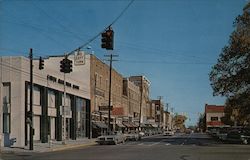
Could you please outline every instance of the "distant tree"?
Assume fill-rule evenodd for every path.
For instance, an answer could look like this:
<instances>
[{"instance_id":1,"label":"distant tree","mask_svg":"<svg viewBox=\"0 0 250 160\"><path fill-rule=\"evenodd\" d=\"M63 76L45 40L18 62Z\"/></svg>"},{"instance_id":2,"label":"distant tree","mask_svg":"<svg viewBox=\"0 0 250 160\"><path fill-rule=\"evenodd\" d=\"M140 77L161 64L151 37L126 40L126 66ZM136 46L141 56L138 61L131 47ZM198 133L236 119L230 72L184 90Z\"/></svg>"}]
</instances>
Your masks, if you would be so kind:
<instances>
[{"instance_id":1,"label":"distant tree","mask_svg":"<svg viewBox=\"0 0 250 160\"><path fill-rule=\"evenodd\" d=\"M197 125L199 129L199 130L204 132L206 129L206 118L204 114L201 114L198 120L198 124Z\"/></svg>"},{"instance_id":2,"label":"distant tree","mask_svg":"<svg viewBox=\"0 0 250 160\"><path fill-rule=\"evenodd\" d=\"M226 106L226 110L228 110L228 115L226 115L224 120L229 122L230 113L229 112L232 106L239 108L241 113L245 117L249 115L250 102L249 97L250 99L250 1L243 10L243 14L238 16L235 20L234 25L235 29L231 35L229 39L229 43L223 48L218 60L217 64L213 66L209 76L213 90L213 95L220 95L225 96L228 98Z\"/></svg>"}]
</instances>

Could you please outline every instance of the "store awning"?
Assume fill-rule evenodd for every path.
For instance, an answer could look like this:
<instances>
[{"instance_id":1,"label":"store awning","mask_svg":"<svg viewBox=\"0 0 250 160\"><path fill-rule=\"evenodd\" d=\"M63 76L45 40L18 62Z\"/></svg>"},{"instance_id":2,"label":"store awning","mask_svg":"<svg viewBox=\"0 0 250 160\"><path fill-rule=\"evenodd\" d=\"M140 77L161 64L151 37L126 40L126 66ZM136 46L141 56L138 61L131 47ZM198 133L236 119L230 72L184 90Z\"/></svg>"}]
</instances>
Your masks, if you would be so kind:
<instances>
[{"instance_id":1,"label":"store awning","mask_svg":"<svg viewBox=\"0 0 250 160\"><path fill-rule=\"evenodd\" d=\"M132 122L131 124L136 128L140 126L138 125L137 124Z\"/></svg>"},{"instance_id":2,"label":"store awning","mask_svg":"<svg viewBox=\"0 0 250 160\"><path fill-rule=\"evenodd\" d=\"M108 128L108 127L105 123L101 122L93 122L93 125L98 128Z\"/></svg>"},{"instance_id":3,"label":"store awning","mask_svg":"<svg viewBox=\"0 0 250 160\"><path fill-rule=\"evenodd\" d=\"M122 124L128 128L137 128L139 126L135 124L136 123L130 122L123 122Z\"/></svg>"},{"instance_id":4,"label":"store awning","mask_svg":"<svg viewBox=\"0 0 250 160\"><path fill-rule=\"evenodd\" d=\"M116 125L121 128L126 128L126 126L125 126L121 123L117 123Z\"/></svg>"},{"instance_id":5,"label":"store awning","mask_svg":"<svg viewBox=\"0 0 250 160\"><path fill-rule=\"evenodd\" d=\"M123 122L122 124L128 128L133 128L135 127L128 122Z\"/></svg>"}]
</instances>

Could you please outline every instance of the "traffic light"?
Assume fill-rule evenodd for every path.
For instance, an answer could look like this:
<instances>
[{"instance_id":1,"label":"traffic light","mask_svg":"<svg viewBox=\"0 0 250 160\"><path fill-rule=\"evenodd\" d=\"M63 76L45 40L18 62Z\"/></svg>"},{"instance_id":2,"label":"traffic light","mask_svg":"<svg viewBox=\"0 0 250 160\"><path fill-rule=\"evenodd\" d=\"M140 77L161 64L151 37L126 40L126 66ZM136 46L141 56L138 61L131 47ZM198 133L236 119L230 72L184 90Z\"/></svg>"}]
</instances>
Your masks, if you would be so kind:
<instances>
[{"instance_id":1,"label":"traffic light","mask_svg":"<svg viewBox=\"0 0 250 160\"><path fill-rule=\"evenodd\" d=\"M68 59L66 59L65 66L65 73L69 73L72 72L72 61Z\"/></svg>"},{"instance_id":2,"label":"traffic light","mask_svg":"<svg viewBox=\"0 0 250 160\"><path fill-rule=\"evenodd\" d=\"M109 28L109 29L104 32L100 35L102 35L101 43L102 41L101 47L106 49L109 50L113 50L114 42L113 43L114 39L114 32L113 30Z\"/></svg>"},{"instance_id":3,"label":"traffic light","mask_svg":"<svg viewBox=\"0 0 250 160\"><path fill-rule=\"evenodd\" d=\"M60 64L60 71L64 73L68 73L72 72L72 66L73 68L72 63L72 61L70 60L66 57L67 58L65 58L62 60L60 62L61 66Z\"/></svg>"},{"instance_id":4,"label":"traffic light","mask_svg":"<svg viewBox=\"0 0 250 160\"><path fill-rule=\"evenodd\" d=\"M64 59L60 61L60 65L61 63L60 68L60 72L66 73L65 72L65 59Z\"/></svg>"},{"instance_id":5,"label":"traffic light","mask_svg":"<svg viewBox=\"0 0 250 160\"><path fill-rule=\"evenodd\" d=\"M39 59L39 70L45 69L44 68L44 61L41 56Z\"/></svg>"}]
</instances>

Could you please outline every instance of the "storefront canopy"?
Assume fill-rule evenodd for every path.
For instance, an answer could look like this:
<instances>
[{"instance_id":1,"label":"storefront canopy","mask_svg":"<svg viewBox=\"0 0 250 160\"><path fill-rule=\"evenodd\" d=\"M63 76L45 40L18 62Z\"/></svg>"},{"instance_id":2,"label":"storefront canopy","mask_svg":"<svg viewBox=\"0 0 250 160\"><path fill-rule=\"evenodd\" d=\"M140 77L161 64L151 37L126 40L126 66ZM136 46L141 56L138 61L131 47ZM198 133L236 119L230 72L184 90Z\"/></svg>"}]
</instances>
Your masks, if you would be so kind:
<instances>
[{"instance_id":1,"label":"storefront canopy","mask_svg":"<svg viewBox=\"0 0 250 160\"><path fill-rule=\"evenodd\" d=\"M107 129L108 127L109 126L102 122L93 122L93 126L97 128L102 128Z\"/></svg>"},{"instance_id":2,"label":"storefront canopy","mask_svg":"<svg viewBox=\"0 0 250 160\"><path fill-rule=\"evenodd\" d=\"M126 126L125 126L121 123L117 123L116 125L121 128L126 128Z\"/></svg>"}]
</instances>

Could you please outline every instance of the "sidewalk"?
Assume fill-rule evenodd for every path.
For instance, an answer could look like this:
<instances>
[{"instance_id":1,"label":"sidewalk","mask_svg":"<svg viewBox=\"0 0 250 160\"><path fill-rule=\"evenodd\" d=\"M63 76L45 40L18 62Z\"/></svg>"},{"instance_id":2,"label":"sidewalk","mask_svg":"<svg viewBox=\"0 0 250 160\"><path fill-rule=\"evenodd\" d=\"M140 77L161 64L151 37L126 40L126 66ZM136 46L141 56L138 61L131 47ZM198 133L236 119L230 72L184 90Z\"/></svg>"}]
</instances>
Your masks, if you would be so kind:
<instances>
[{"instance_id":1,"label":"sidewalk","mask_svg":"<svg viewBox=\"0 0 250 160\"><path fill-rule=\"evenodd\" d=\"M48 143L34 143L34 147L32 148L35 150L29 150L29 146L23 147L25 148L9 147L2 147L1 150L2 153L10 153L27 152L37 152L35 153L49 152L65 150L75 148L94 145L96 144L96 139L92 139L82 138L84 139L70 140L66 140L66 144L62 144L62 141L53 141L51 144L51 145Z\"/></svg>"}]
</instances>

